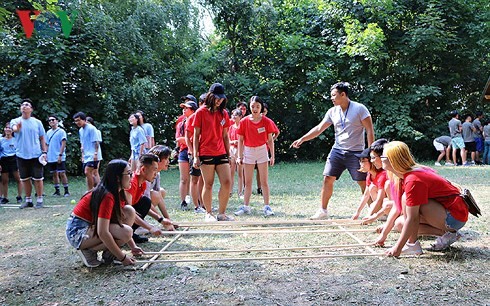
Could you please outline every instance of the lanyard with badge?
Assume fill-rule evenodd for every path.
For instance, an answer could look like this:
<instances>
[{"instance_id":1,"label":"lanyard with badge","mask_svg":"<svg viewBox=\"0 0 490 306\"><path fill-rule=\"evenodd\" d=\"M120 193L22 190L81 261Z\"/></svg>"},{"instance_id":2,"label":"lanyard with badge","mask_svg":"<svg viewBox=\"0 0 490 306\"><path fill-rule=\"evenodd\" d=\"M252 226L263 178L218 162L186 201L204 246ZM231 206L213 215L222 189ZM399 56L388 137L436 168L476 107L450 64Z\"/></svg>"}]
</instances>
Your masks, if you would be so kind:
<instances>
[{"instance_id":1,"label":"lanyard with badge","mask_svg":"<svg viewBox=\"0 0 490 306\"><path fill-rule=\"evenodd\" d=\"M339 113L342 129L346 128L345 127L345 123L347 118L348 112L350 105L350 101L349 101L347 109L346 109L344 117L342 119L342 110L340 106L339 109Z\"/></svg>"}]
</instances>

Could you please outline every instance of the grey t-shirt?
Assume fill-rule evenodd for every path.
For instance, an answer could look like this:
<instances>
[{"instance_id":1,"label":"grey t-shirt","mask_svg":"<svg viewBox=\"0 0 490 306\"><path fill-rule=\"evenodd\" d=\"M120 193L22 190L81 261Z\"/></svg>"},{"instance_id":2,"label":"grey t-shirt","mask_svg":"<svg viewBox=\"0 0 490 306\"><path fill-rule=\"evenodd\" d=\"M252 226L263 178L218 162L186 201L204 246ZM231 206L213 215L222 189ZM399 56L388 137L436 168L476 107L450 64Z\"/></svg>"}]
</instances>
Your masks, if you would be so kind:
<instances>
[{"instance_id":1,"label":"grey t-shirt","mask_svg":"<svg viewBox=\"0 0 490 306\"><path fill-rule=\"evenodd\" d=\"M485 125L483 128L483 132L485 136L485 141L490 141L490 125Z\"/></svg>"},{"instance_id":2,"label":"grey t-shirt","mask_svg":"<svg viewBox=\"0 0 490 306\"><path fill-rule=\"evenodd\" d=\"M159 191L160 189L160 173L157 173L157 175L154 181L152 182L146 182L146 189L143 195L151 199L150 190Z\"/></svg>"},{"instance_id":3,"label":"grey t-shirt","mask_svg":"<svg viewBox=\"0 0 490 306\"><path fill-rule=\"evenodd\" d=\"M444 144L442 145L446 147L450 146L451 142L451 137L447 136L441 136L437 138L434 140L442 144Z\"/></svg>"},{"instance_id":4,"label":"grey t-shirt","mask_svg":"<svg viewBox=\"0 0 490 306\"><path fill-rule=\"evenodd\" d=\"M464 142L473 142L475 141L473 135L473 129L472 131L473 126L471 122L469 122L465 121L462 125L462 134Z\"/></svg>"},{"instance_id":5,"label":"grey t-shirt","mask_svg":"<svg viewBox=\"0 0 490 306\"><path fill-rule=\"evenodd\" d=\"M365 130L362 121L370 116L368 109L362 104L352 101L350 101L349 105L345 112L343 112L340 106L334 106L328 110L323 120L325 122L332 123L335 133L335 143L332 148L350 151L361 151L364 149L365 141Z\"/></svg>"},{"instance_id":6,"label":"grey t-shirt","mask_svg":"<svg viewBox=\"0 0 490 306\"><path fill-rule=\"evenodd\" d=\"M478 138L482 137L481 130L482 132L482 125L479 119L474 119L473 122L473 126L475 129L476 130L472 133L474 134L473 136Z\"/></svg>"},{"instance_id":7,"label":"grey t-shirt","mask_svg":"<svg viewBox=\"0 0 490 306\"><path fill-rule=\"evenodd\" d=\"M459 128L461 125L461 121L455 118L452 118L449 122L448 124L451 138L460 137L461 137L461 132L459 129Z\"/></svg>"}]
</instances>

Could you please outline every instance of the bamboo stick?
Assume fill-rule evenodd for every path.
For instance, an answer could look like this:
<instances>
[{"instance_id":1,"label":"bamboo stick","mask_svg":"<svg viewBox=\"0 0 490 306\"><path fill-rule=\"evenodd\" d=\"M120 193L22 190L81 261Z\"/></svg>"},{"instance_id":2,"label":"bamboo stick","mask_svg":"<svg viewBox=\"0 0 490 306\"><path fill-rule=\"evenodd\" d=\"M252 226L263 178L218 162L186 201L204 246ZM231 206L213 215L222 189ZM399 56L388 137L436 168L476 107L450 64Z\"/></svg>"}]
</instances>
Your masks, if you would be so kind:
<instances>
[{"instance_id":1,"label":"bamboo stick","mask_svg":"<svg viewBox=\"0 0 490 306\"><path fill-rule=\"evenodd\" d=\"M175 259L155 260L151 263L169 263L192 262L202 262L207 261L211 262L224 261L245 261L268 260L287 260L310 259L332 258L353 257L364 257L381 256L385 256L384 253L377 253L373 254L365 253L354 253L352 254L334 254L322 255L300 256L282 256L260 257L236 257L214 258L197 258ZM148 260L137 260L135 264L141 264L150 262Z\"/></svg>"},{"instance_id":2,"label":"bamboo stick","mask_svg":"<svg viewBox=\"0 0 490 306\"><path fill-rule=\"evenodd\" d=\"M345 219L338 219L316 220L279 220L275 220L253 221L243 221L221 222L190 222L184 221L180 222L176 222L179 226L186 227L216 227L239 226L249 226L266 225L289 224L330 224L334 222L345 224L353 224L360 225L363 223L359 220Z\"/></svg>"},{"instance_id":3,"label":"bamboo stick","mask_svg":"<svg viewBox=\"0 0 490 306\"><path fill-rule=\"evenodd\" d=\"M166 250L181 237L182 237L182 234L175 236L172 240L163 247L158 253L161 253L165 251ZM155 262L160 255L159 254L155 254L151 259L147 260L146 264L141 267L141 270L146 270L151 264ZM183 232L187 231L190 228L184 228ZM157 253L156 251L155 253Z\"/></svg>"},{"instance_id":4,"label":"bamboo stick","mask_svg":"<svg viewBox=\"0 0 490 306\"><path fill-rule=\"evenodd\" d=\"M218 250L209 250L187 251L171 251L149 252L145 252L144 256L145 255L183 255L202 254L225 253L237 253L258 252L281 251L290 251L318 249L323 249L352 248L368 246L373 244L352 244L348 245L339 245L317 246L294 247L278 248L267 248L245 249L232 249L228 250L224 249Z\"/></svg>"},{"instance_id":5,"label":"bamboo stick","mask_svg":"<svg viewBox=\"0 0 490 306\"><path fill-rule=\"evenodd\" d=\"M352 231L353 230L348 230L343 227L342 225L338 225L338 227L342 230L348 235L360 244L366 244L365 242L356 236L351 233ZM372 242L371 244L367 244L366 249L372 253L376 253L372 247L370 247L374 244Z\"/></svg>"},{"instance_id":6,"label":"bamboo stick","mask_svg":"<svg viewBox=\"0 0 490 306\"><path fill-rule=\"evenodd\" d=\"M339 229L325 230L296 230L292 229L288 230L276 230L272 229L264 230L258 230L252 229L254 230L245 230L241 231L231 230L213 230L191 231L186 232L178 231L162 231L162 234L167 235L177 235L181 234L186 235L205 235L242 234L261 234L294 233L341 233L345 231ZM352 229L351 232L375 232L375 229L371 228L372 229Z\"/></svg>"}]
</instances>

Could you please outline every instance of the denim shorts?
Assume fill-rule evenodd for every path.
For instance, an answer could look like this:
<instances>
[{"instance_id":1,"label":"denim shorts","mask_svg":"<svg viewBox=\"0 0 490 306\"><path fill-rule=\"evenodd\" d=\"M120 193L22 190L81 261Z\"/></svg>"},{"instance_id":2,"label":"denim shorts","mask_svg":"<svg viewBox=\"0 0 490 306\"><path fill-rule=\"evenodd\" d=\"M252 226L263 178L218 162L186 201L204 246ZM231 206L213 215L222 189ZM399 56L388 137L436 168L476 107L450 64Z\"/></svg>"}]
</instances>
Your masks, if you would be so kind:
<instances>
[{"instance_id":1,"label":"denim shorts","mask_svg":"<svg viewBox=\"0 0 490 306\"><path fill-rule=\"evenodd\" d=\"M185 149L180 151L178 157L178 162L184 162L189 163L188 150L188 148Z\"/></svg>"},{"instance_id":2,"label":"denim shorts","mask_svg":"<svg viewBox=\"0 0 490 306\"><path fill-rule=\"evenodd\" d=\"M463 222L458 220L453 217L449 211L446 211L447 214L446 219L446 225L447 227L457 231L458 230L459 230L464 226L466 222Z\"/></svg>"},{"instance_id":3,"label":"denim shorts","mask_svg":"<svg viewBox=\"0 0 490 306\"><path fill-rule=\"evenodd\" d=\"M66 236L68 241L73 248L79 249L81 243L86 239L90 237L86 234L90 227L90 223L78 217L74 216L70 216L67 221L66 228Z\"/></svg>"},{"instance_id":4,"label":"denim shorts","mask_svg":"<svg viewBox=\"0 0 490 306\"><path fill-rule=\"evenodd\" d=\"M349 151L333 148L329 154L326 162L323 174L325 176L334 176L338 180L343 172L347 169L350 173L351 177L354 181L364 181L366 178L366 173L358 172L359 166L359 158L354 155L363 152L361 151Z\"/></svg>"}]
</instances>

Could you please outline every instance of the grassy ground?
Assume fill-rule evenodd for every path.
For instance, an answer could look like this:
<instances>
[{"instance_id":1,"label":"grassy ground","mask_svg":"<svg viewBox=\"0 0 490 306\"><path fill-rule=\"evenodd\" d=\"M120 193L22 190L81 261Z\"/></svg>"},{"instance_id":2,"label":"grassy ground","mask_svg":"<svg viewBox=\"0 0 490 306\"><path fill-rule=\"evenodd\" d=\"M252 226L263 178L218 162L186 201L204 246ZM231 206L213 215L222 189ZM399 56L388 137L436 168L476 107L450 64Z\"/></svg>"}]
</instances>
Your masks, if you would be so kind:
<instances>
[{"instance_id":1,"label":"grassy ground","mask_svg":"<svg viewBox=\"0 0 490 306\"><path fill-rule=\"evenodd\" d=\"M82 178L70 178L71 198L50 197L53 187L47 183L45 203L50 207L38 210L30 209L0 208L0 302L5 305L64 305L71 304L98 305L182 305L205 304L234 305L343 305L348 304L401 305L416 304L445 305L490 305L489 278L490 241L488 229L490 201L490 167L465 167L437 168L438 172L449 179L470 188L483 211L483 216L477 219L472 216L462 231L464 237L445 253L427 252L419 258L389 258L367 257L294 260L184 263L170 264L155 264L145 271L111 265L92 269L85 268L78 257L67 244L64 235L65 222L72 208L70 200L79 198L85 187ZM274 219L305 219L318 209L323 163L305 163L300 164L279 164L271 169L272 204L276 215ZM192 250L234 248L303 246L358 243L344 233L332 234L309 234L226 235L192 236L180 238L169 250ZM346 173L336 184L329 211L334 218L349 218L355 210L360 194L357 186ZM162 175L162 183L168 190L167 204L174 221L201 221L204 216L179 210L178 187L178 170L172 169ZM352 250L291 252L283 251L269 255L289 256L361 252L370 253L362 249ZM159 251L172 237L150 238L150 243L141 245L145 251ZM262 220L259 197L253 196L252 205L256 208L253 215L241 217L240 220ZM359 239L368 242L375 240L375 233L355 233ZM235 195L230 201L229 212L235 211L240 204ZM433 239L422 239L422 247L428 247ZM392 244L398 234L391 234L387 245ZM240 254L247 257L264 254ZM214 255L200 255L209 259Z\"/></svg>"}]
</instances>

